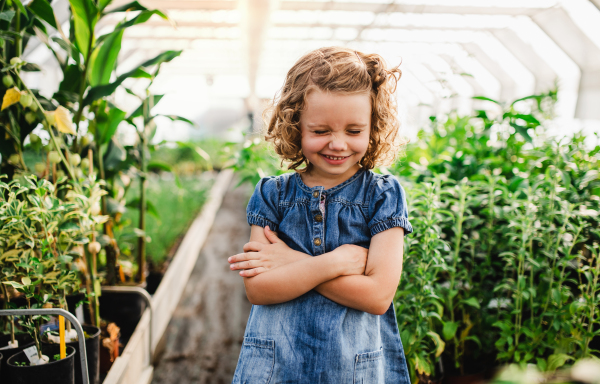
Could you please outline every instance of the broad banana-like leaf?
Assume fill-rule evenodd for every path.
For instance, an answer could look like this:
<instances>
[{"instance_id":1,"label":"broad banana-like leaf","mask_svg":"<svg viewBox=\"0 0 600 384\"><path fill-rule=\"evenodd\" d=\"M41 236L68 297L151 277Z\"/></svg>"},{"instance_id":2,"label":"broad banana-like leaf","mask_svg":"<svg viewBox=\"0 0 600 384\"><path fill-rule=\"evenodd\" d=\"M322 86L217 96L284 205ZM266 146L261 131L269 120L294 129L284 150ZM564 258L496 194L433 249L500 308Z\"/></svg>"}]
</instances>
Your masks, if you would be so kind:
<instances>
[{"instance_id":1,"label":"broad banana-like leaf","mask_svg":"<svg viewBox=\"0 0 600 384\"><path fill-rule=\"evenodd\" d=\"M107 39L113 34L120 31L135 25L143 23L149 20L152 15L156 14L165 19L168 20L168 17L162 12L158 10L146 10L148 11L143 11L133 18L123 23L118 24L113 31L107 34L98 37L96 43L97 46Z\"/></svg>"},{"instance_id":2,"label":"broad banana-like leaf","mask_svg":"<svg viewBox=\"0 0 600 384\"><path fill-rule=\"evenodd\" d=\"M136 110L127 117L127 119L131 119L142 116L143 106L143 102ZM162 99L164 95L152 95L153 99L153 105L156 106L160 101Z\"/></svg>"},{"instance_id":3,"label":"broad banana-like leaf","mask_svg":"<svg viewBox=\"0 0 600 384\"><path fill-rule=\"evenodd\" d=\"M50 4L47 0L33 0L28 6L31 11L54 28L58 29L54 12Z\"/></svg>"},{"instance_id":4,"label":"broad banana-like leaf","mask_svg":"<svg viewBox=\"0 0 600 384\"><path fill-rule=\"evenodd\" d=\"M26 20L30 20L29 19L27 15L27 12L25 8L20 0L12 0L17 6L20 10L23 17L24 16Z\"/></svg>"},{"instance_id":5,"label":"broad banana-like leaf","mask_svg":"<svg viewBox=\"0 0 600 384\"><path fill-rule=\"evenodd\" d=\"M148 10L148 8L144 6L137 1L133 1L129 3L128 3L105 12L106 14L111 13L123 12L132 11L143 11Z\"/></svg>"},{"instance_id":6,"label":"broad banana-like leaf","mask_svg":"<svg viewBox=\"0 0 600 384\"><path fill-rule=\"evenodd\" d=\"M89 54L90 39L92 38L98 15L98 10L92 0L69 0L71 6L75 24L75 35L76 45L85 58L87 58Z\"/></svg>"},{"instance_id":7,"label":"broad banana-like leaf","mask_svg":"<svg viewBox=\"0 0 600 384\"><path fill-rule=\"evenodd\" d=\"M181 54L182 50L178 51L166 51L143 63L138 67L121 75L112 83L104 85L101 85L91 88L83 101L84 105L89 105L94 101L113 93L120 84L127 78L139 78L141 77L148 78L152 77L144 68L170 61Z\"/></svg>"},{"instance_id":8,"label":"broad banana-like leaf","mask_svg":"<svg viewBox=\"0 0 600 384\"><path fill-rule=\"evenodd\" d=\"M97 114L96 119L97 124L96 127L97 131L100 145L107 143L111 140L114 135L116 131L118 126L123 120L125 116L126 112L119 109L115 107L110 108L108 113L102 112Z\"/></svg>"},{"instance_id":9,"label":"broad banana-like leaf","mask_svg":"<svg viewBox=\"0 0 600 384\"><path fill-rule=\"evenodd\" d=\"M116 61L121 48L121 43L124 30L122 29L114 33L109 34L100 48L95 50L90 61L90 84L92 87L109 83L111 74L115 67Z\"/></svg>"},{"instance_id":10,"label":"broad banana-like leaf","mask_svg":"<svg viewBox=\"0 0 600 384\"><path fill-rule=\"evenodd\" d=\"M14 87L7 90L3 98L2 105L0 110L4 110L12 105L20 101L21 94L18 88Z\"/></svg>"}]
</instances>

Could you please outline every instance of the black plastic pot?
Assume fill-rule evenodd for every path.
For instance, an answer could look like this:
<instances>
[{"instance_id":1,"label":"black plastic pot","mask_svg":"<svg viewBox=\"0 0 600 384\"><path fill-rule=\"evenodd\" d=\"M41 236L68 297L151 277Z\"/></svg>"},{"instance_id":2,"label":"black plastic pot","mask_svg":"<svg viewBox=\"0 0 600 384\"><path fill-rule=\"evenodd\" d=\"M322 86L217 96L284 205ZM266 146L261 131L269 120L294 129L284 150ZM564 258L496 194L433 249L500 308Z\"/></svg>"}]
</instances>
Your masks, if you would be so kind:
<instances>
[{"instance_id":1,"label":"black plastic pot","mask_svg":"<svg viewBox=\"0 0 600 384\"><path fill-rule=\"evenodd\" d=\"M24 349L34 344L34 342L28 334L16 334L15 338L19 343L19 347L17 348L4 349L0 351L3 355L3 358L0 363L0 383L4 384L9 382L4 377L7 373L7 360L12 356L20 352ZM7 346L9 341L11 340L11 336L2 334L0 337L0 347Z\"/></svg>"},{"instance_id":2,"label":"black plastic pot","mask_svg":"<svg viewBox=\"0 0 600 384\"><path fill-rule=\"evenodd\" d=\"M138 293L120 292L103 292L100 298L100 314L101 318L109 322L114 322L120 329L121 336L119 341L124 348L133 333L146 308L146 304L143 298Z\"/></svg>"},{"instance_id":3,"label":"black plastic pot","mask_svg":"<svg viewBox=\"0 0 600 384\"><path fill-rule=\"evenodd\" d=\"M153 295L156 291L158 287L164 276L164 272L150 271L147 277L146 278L146 282L147 284L145 290L151 295Z\"/></svg>"},{"instance_id":4,"label":"black plastic pot","mask_svg":"<svg viewBox=\"0 0 600 384\"><path fill-rule=\"evenodd\" d=\"M0 379L2 376L1 377L2 373L1 364L3 360L3 356L0 352Z\"/></svg>"},{"instance_id":5,"label":"black plastic pot","mask_svg":"<svg viewBox=\"0 0 600 384\"><path fill-rule=\"evenodd\" d=\"M100 382L99 368L100 364L99 356L100 352L100 336L101 332L98 327L87 325L83 325L82 327L89 337L85 339L86 357L87 361L90 384L99 384ZM75 384L83 384L80 359L79 354L79 341L71 342L65 344L74 348L76 352L75 357ZM43 341L43 345L56 345L56 344Z\"/></svg>"},{"instance_id":6,"label":"black plastic pot","mask_svg":"<svg viewBox=\"0 0 600 384\"><path fill-rule=\"evenodd\" d=\"M53 356L60 353L60 347L57 345L42 345L42 353L51 359L47 364L34 366L19 366L15 363L30 363L24 352L13 355L7 362L8 383L13 384L74 384L75 348L67 346L67 357L57 361L53 360Z\"/></svg>"}]
</instances>

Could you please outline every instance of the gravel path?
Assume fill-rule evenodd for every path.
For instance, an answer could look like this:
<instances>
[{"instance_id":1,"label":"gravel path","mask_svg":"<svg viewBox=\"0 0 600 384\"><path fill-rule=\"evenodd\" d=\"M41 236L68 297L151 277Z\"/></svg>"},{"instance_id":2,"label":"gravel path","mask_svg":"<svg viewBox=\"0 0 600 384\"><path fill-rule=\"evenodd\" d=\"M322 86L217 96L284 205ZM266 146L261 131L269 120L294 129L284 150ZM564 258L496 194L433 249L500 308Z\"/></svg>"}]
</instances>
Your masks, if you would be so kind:
<instances>
[{"instance_id":1,"label":"gravel path","mask_svg":"<svg viewBox=\"0 0 600 384\"><path fill-rule=\"evenodd\" d=\"M241 252L250 235L250 228L247 223L245 213L246 204L251 192L246 184L235 189L238 180L234 177L217 215L188 282L186 288L166 331L164 351L158 359L154 373L153 384L231 383L243 339L244 330L251 306L246 297L243 282L237 273L230 271L227 257Z\"/></svg>"}]
</instances>

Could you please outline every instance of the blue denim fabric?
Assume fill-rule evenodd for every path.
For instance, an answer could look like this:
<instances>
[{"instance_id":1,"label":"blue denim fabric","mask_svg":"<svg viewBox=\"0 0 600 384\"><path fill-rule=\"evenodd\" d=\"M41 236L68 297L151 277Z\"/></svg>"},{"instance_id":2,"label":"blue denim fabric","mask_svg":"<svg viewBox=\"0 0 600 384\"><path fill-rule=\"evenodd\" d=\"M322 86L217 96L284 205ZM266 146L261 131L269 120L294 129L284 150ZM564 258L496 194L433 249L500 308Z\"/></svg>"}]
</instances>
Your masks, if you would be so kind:
<instances>
[{"instance_id":1,"label":"blue denim fabric","mask_svg":"<svg viewBox=\"0 0 600 384\"><path fill-rule=\"evenodd\" d=\"M318 383L411 384L392 303L384 315L374 315L338 304L312 290L297 298L284 303L272 305L253 305L247 324L244 339L233 382L247 384ZM304 184L299 174L293 173L263 178L256 187L247 208L247 218L250 225L269 226L290 248L315 256L331 251L344 244L353 244L369 248L371 236L393 227L403 227L406 235L414 230L408 220L405 191L395 177L361 169L347 181L327 190L320 186L310 188ZM314 216L320 214L319 203L321 194L325 194L326 208L323 220L317 221Z\"/></svg>"}]
</instances>

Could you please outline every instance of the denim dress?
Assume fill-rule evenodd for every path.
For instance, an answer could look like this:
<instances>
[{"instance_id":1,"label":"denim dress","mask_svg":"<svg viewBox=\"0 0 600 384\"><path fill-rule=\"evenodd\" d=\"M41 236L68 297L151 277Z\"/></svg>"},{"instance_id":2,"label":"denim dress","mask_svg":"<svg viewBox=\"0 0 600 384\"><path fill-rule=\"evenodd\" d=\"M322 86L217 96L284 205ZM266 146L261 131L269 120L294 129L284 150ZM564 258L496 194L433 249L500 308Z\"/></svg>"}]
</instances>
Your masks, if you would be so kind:
<instances>
[{"instance_id":1,"label":"denim dress","mask_svg":"<svg viewBox=\"0 0 600 384\"><path fill-rule=\"evenodd\" d=\"M242 347L233 380L233 384L281 384L285 383L330 384L346 383L383 384L411 384L400 338L393 303L384 315L375 315L341 305L312 290L297 298L284 303L269 305L253 305L247 323ZM310 188L304 184L298 172L263 178L257 185L247 207L247 217L249 225L268 226L292 249L317 257L344 244L354 244L368 249L372 236L393 227L403 227L406 234L413 232L408 220L405 191L394 176L376 174L369 170L361 169L348 180L327 190L320 186Z\"/></svg>"}]
</instances>

